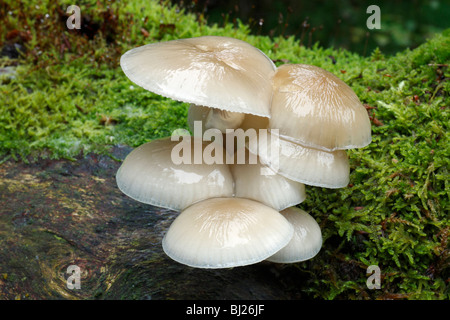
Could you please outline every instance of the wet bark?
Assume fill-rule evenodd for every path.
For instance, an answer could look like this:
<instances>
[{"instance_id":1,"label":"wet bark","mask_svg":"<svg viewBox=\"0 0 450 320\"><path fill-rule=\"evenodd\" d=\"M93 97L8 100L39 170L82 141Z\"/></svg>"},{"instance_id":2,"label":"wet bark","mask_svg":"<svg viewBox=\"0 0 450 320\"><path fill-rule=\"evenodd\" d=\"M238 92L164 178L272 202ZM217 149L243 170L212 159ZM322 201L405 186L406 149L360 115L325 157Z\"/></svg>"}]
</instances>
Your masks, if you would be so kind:
<instances>
[{"instance_id":1,"label":"wet bark","mask_svg":"<svg viewBox=\"0 0 450 320\"><path fill-rule=\"evenodd\" d=\"M173 261L164 254L161 245L162 237L177 213L172 211L139 203L123 195L116 186L115 174L121 163L106 156L90 154L75 161L63 160L43 160L27 164L22 162L6 161L0 165L0 299L281 299L300 298L292 286L296 286L302 279L297 276L291 278L285 275L296 271L292 266L289 272L279 273L279 265L265 263L230 269L208 270L191 268ZM70 275L67 270L71 264L80 267L80 289L70 289L67 284ZM126 147L116 147L112 153L122 160L131 149Z\"/></svg>"}]
</instances>

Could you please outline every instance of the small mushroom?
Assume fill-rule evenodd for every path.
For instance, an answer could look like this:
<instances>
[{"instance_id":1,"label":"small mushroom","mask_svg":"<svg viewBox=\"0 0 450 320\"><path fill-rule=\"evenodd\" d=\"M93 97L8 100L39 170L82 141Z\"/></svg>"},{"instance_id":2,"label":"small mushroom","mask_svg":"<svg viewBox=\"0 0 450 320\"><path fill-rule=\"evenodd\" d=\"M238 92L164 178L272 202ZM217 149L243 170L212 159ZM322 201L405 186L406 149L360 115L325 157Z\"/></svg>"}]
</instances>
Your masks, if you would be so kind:
<instances>
[{"instance_id":1,"label":"small mushroom","mask_svg":"<svg viewBox=\"0 0 450 320\"><path fill-rule=\"evenodd\" d=\"M247 199L237 198L213 198L196 203L186 209L174 220L162 241L163 250L169 257L178 262L192 267L203 268L227 268L252 264L265 260L286 246L293 237L294 230L290 223L277 211L258 202Z\"/></svg>"},{"instance_id":2,"label":"small mushroom","mask_svg":"<svg viewBox=\"0 0 450 320\"><path fill-rule=\"evenodd\" d=\"M347 186L349 181L350 170L347 153L343 150L337 150L332 152L306 147L284 139L280 136L273 136L279 139L272 139L272 134L267 132L267 143L262 142L265 141L257 138L260 136L250 138L248 144L248 148L251 153L258 155L261 162L269 167L277 173L289 179L308 185L329 188L339 188Z\"/></svg>"},{"instance_id":3,"label":"small mushroom","mask_svg":"<svg viewBox=\"0 0 450 320\"><path fill-rule=\"evenodd\" d=\"M243 114L252 114L264 117L270 117L270 105L272 94L271 78L276 69L272 61L263 52L244 41L228 37L212 36L204 36L195 38L182 39L150 44L130 50L121 57L120 64L127 77L136 84L150 91L169 98L197 105L217 109L208 117L208 122L220 130L227 128L229 123L240 124L243 120Z\"/></svg>"},{"instance_id":4,"label":"small mushroom","mask_svg":"<svg viewBox=\"0 0 450 320\"><path fill-rule=\"evenodd\" d=\"M176 150L175 146L180 143L168 137L151 141L136 148L128 155L120 167L116 175L117 185L124 194L140 202L179 211L198 201L214 197L232 197L234 192L234 184L232 175L227 164L223 162L210 164L202 163L196 164L193 159L196 143L200 144L201 153L209 145L198 139L191 137L189 146L192 155L187 155L189 159L188 163L174 163L172 151Z\"/></svg>"},{"instance_id":5,"label":"small mushroom","mask_svg":"<svg viewBox=\"0 0 450 320\"><path fill-rule=\"evenodd\" d=\"M358 148L366 146L371 142L371 124L366 110L352 89L344 82L332 73L315 66L300 64L288 64L279 66L273 78L273 97L271 109L271 117L269 121L269 128L278 129L280 136L304 146L329 151L341 149Z\"/></svg>"},{"instance_id":6,"label":"small mushroom","mask_svg":"<svg viewBox=\"0 0 450 320\"><path fill-rule=\"evenodd\" d=\"M312 258L320 251L322 244L322 236L320 227L314 218L306 212L299 208L295 207L290 207L280 212L291 224L294 229L294 236L288 244L272 256L265 260L280 263L292 263L304 261Z\"/></svg>"}]
</instances>

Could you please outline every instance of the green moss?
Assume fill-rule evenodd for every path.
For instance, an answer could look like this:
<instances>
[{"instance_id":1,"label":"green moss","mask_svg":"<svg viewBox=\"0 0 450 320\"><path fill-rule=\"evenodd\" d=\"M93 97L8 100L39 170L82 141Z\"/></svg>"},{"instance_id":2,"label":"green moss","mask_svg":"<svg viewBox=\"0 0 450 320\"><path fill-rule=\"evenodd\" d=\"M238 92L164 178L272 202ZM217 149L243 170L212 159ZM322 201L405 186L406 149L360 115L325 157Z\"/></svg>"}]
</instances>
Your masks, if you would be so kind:
<instances>
[{"instance_id":1,"label":"green moss","mask_svg":"<svg viewBox=\"0 0 450 320\"><path fill-rule=\"evenodd\" d=\"M7 71L0 73L0 159L13 158L33 161L40 157L65 158L75 159L77 155L92 152L107 154L113 144L127 144L135 147L152 139L170 135L174 129L187 127L186 118L188 105L163 98L134 85L126 78L118 65L120 55L127 50L146 43L211 34L229 36L245 40L262 50L279 65L285 63L303 63L317 65L334 73L349 84L368 108L373 124L373 142L366 148L349 150L351 169L351 186L337 190L307 187L309 198L301 206L318 220L323 229L324 248L315 259L295 265L299 271L308 275L309 281L302 290L309 297L332 299L344 298L357 299L375 298L448 299L449 263L448 234L450 145L449 140L449 91L450 29L436 35L418 48L401 52L394 56L386 56L378 49L366 58L344 50L316 46L306 48L293 38L273 38L250 35L248 27L240 23L208 26L202 18L168 6L161 6L158 1L107 2L85 1L79 4L87 23L98 28L93 35L66 29L64 12L69 2L34 1L39 5L21 8L22 4L9 0L0 7L1 24L7 27L0 29L1 46L19 42L27 49L19 59L0 58L0 67ZM382 289L370 291L366 285L366 267L378 264L382 273Z\"/></svg>"}]
</instances>

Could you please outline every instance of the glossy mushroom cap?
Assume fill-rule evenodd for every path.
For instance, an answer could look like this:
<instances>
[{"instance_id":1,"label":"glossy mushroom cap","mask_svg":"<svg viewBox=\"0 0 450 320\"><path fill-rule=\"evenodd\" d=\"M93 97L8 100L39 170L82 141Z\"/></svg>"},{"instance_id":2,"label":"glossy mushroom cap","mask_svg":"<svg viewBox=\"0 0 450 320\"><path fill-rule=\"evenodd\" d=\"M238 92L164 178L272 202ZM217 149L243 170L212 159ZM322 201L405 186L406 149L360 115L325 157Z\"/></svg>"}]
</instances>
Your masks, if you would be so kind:
<instances>
[{"instance_id":1,"label":"glossy mushroom cap","mask_svg":"<svg viewBox=\"0 0 450 320\"><path fill-rule=\"evenodd\" d=\"M203 36L195 38L182 39L150 44L130 50L121 57L120 64L127 77L136 84L150 91L176 100L233 112L254 114L270 118L270 105L272 94L271 78L276 69L275 65L263 52L244 41L228 37L212 36Z\"/></svg>"},{"instance_id":2,"label":"glossy mushroom cap","mask_svg":"<svg viewBox=\"0 0 450 320\"><path fill-rule=\"evenodd\" d=\"M282 263L291 263L303 261L313 258L320 250L322 245L322 236L320 227L313 217L304 211L296 207L291 207L280 212L294 227L294 235L289 244L275 254L267 259L268 261Z\"/></svg>"},{"instance_id":3,"label":"glossy mushroom cap","mask_svg":"<svg viewBox=\"0 0 450 320\"><path fill-rule=\"evenodd\" d=\"M287 220L277 211L258 202L240 198L214 198L199 202L187 208L176 218L163 238L162 246L165 253L175 261L189 266L201 268L227 268L247 265L259 262L271 256L288 244L293 235L293 228Z\"/></svg>"},{"instance_id":4,"label":"glossy mushroom cap","mask_svg":"<svg viewBox=\"0 0 450 320\"><path fill-rule=\"evenodd\" d=\"M151 141L142 145L132 151L123 162L116 175L117 185L124 194L140 202L170 209L180 211L194 203L212 197L228 197L233 196L234 190L233 178L228 166L224 161L220 164L195 164L193 160L189 163L174 164L172 152L179 141L172 141L170 137ZM191 145L192 157L195 151L195 142L199 143L202 151L206 148L207 144L192 138Z\"/></svg>"},{"instance_id":5,"label":"glossy mushroom cap","mask_svg":"<svg viewBox=\"0 0 450 320\"><path fill-rule=\"evenodd\" d=\"M287 64L279 67L273 79L273 98L269 128L278 129L284 139L291 140L304 146L331 151L339 149L357 148L367 146L371 141L371 124L366 110L352 89L344 82L332 73L315 66L299 64Z\"/></svg>"},{"instance_id":6,"label":"glossy mushroom cap","mask_svg":"<svg viewBox=\"0 0 450 320\"><path fill-rule=\"evenodd\" d=\"M257 138L253 137L249 139L248 148L250 152L259 156L261 162L269 167L277 173L289 179L308 185L327 188L339 188L347 186L349 182L350 170L347 153L343 150L338 150L331 152L306 147L283 139L276 135L272 137L272 133L267 133L266 143L258 134ZM274 137L279 139L272 139Z\"/></svg>"}]
</instances>

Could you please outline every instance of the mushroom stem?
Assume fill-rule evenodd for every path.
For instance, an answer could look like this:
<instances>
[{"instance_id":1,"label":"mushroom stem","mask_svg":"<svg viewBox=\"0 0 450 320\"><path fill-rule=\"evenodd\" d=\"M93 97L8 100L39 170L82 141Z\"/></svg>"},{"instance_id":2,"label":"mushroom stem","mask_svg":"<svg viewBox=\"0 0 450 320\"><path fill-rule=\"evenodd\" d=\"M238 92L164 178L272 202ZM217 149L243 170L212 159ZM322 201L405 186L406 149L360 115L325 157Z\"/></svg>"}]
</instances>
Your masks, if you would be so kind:
<instances>
[{"instance_id":1,"label":"mushroom stem","mask_svg":"<svg viewBox=\"0 0 450 320\"><path fill-rule=\"evenodd\" d=\"M194 121L203 121L202 135L205 130L214 128L219 129L222 133L226 133L226 129L235 129L240 127L244 120L245 114L243 113L227 111L222 109L212 108L207 107L193 104L191 104L188 114L188 123L192 131L194 127Z\"/></svg>"},{"instance_id":2,"label":"mushroom stem","mask_svg":"<svg viewBox=\"0 0 450 320\"><path fill-rule=\"evenodd\" d=\"M206 117L205 125L205 129L215 128L219 129L222 133L226 133L226 129L235 129L239 127L244 120L246 114L242 113L234 112L212 108L211 109Z\"/></svg>"}]
</instances>

